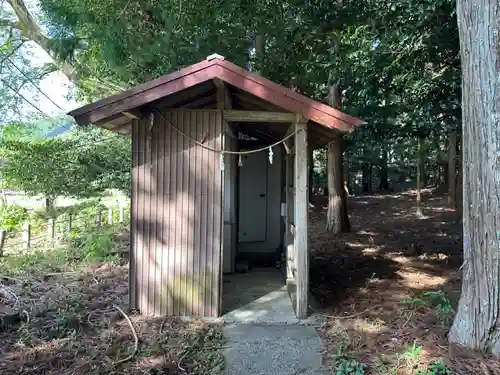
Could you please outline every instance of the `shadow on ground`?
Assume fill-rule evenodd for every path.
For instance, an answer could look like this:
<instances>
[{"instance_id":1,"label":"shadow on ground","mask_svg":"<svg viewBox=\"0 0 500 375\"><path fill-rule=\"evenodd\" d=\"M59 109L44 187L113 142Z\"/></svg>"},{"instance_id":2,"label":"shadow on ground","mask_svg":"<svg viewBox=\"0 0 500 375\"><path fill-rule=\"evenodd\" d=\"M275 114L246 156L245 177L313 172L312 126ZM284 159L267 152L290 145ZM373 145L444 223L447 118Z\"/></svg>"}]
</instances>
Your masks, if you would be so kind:
<instances>
[{"instance_id":1,"label":"shadow on ground","mask_svg":"<svg viewBox=\"0 0 500 375\"><path fill-rule=\"evenodd\" d=\"M446 208L444 198L428 196L424 199L423 217L417 216L413 197L407 194L398 195L376 195L353 197L349 198L349 210L352 229L350 233L335 235L324 231L326 201L320 199L315 201L310 213L311 286L313 294L322 305L331 307L342 306L344 298L348 297L359 288L374 280L379 282L392 281L420 289L440 284L445 275L447 282L457 277L457 271L462 262L462 235L455 211ZM405 271L421 272L421 280L413 279Z\"/></svg>"},{"instance_id":2,"label":"shadow on ground","mask_svg":"<svg viewBox=\"0 0 500 375\"><path fill-rule=\"evenodd\" d=\"M321 305L320 314L326 319L319 332L328 346L327 357L334 370L336 352L341 347L360 363L367 364L365 374L409 374L423 373L428 365L442 360L451 369L453 374L469 374L484 373L485 365L490 373L499 373L494 361L476 357L472 359L459 357L449 350L446 338L460 294L460 267L462 263L462 237L461 226L455 211L447 208L445 196L434 196L430 190L424 197L422 217L416 215L415 197L411 194L393 194L350 197L348 205L352 229L350 233L335 236L324 231L326 201L320 198L313 202L310 212L310 248L311 254L310 287L312 293Z\"/></svg>"}]
</instances>

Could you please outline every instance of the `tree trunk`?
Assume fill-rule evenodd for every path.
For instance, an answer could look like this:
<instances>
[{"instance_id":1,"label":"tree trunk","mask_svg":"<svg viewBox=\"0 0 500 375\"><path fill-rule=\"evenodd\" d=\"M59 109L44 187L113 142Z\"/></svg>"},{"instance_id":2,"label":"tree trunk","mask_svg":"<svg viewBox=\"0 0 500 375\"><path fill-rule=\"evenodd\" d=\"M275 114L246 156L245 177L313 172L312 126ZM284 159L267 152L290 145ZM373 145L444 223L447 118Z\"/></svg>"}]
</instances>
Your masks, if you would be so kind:
<instances>
[{"instance_id":1,"label":"tree trunk","mask_svg":"<svg viewBox=\"0 0 500 375\"><path fill-rule=\"evenodd\" d=\"M461 219L463 215L463 174L462 172L463 168L462 149L461 145L462 143L460 137L457 140L457 150L458 154L457 163L457 190L456 194L457 200L457 220Z\"/></svg>"},{"instance_id":2,"label":"tree trunk","mask_svg":"<svg viewBox=\"0 0 500 375\"><path fill-rule=\"evenodd\" d=\"M367 184L368 176L368 171L367 164L365 163L363 163L361 169L362 167L362 189L363 193L368 193L368 182Z\"/></svg>"},{"instance_id":3,"label":"tree trunk","mask_svg":"<svg viewBox=\"0 0 500 375\"><path fill-rule=\"evenodd\" d=\"M500 32L500 7L497 0L463 0L457 2L457 9L462 69L462 108L463 130L462 144L463 172L463 192L466 202L463 206L464 259L462 273L462 290L457 313L449 335L450 342L467 348L490 352L496 356L500 356L500 212L498 204L500 200L500 165L497 160L500 153L500 107L498 99L500 95L500 46L498 36Z\"/></svg>"},{"instance_id":4,"label":"tree trunk","mask_svg":"<svg viewBox=\"0 0 500 375\"><path fill-rule=\"evenodd\" d=\"M417 143L417 170L416 185L417 183L416 192L416 212L417 216L422 216L421 205L421 197L422 175L422 153L421 140L419 136Z\"/></svg>"},{"instance_id":5,"label":"tree trunk","mask_svg":"<svg viewBox=\"0 0 500 375\"><path fill-rule=\"evenodd\" d=\"M327 166L328 174L328 206L326 226L326 230L330 231L336 234L350 231L350 226L346 204L346 194L344 189L342 161L342 139L340 135L328 144Z\"/></svg>"},{"instance_id":6,"label":"tree trunk","mask_svg":"<svg viewBox=\"0 0 500 375\"><path fill-rule=\"evenodd\" d=\"M350 196L349 189L351 187L350 180L350 174L348 160L345 153L343 155L343 169L344 185L344 189L346 193L346 196L348 197Z\"/></svg>"},{"instance_id":7,"label":"tree trunk","mask_svg":"<svg viewBox=\"0 0 500 375\"><path fill-rule=\"evenodd\" d=\"M380 172L380 177L379 190L383 191L387 191L389 189L388 176L387 166L388 160L388 151L386 145L384 145L382 149L382 161Z\"/></svg>"},{"instance_id":8,"label":"tree trunk","mask_svg":"<svg viewBox=\"0 0 500 375\"><path fill-rule=\"evenodd\" d=\"M258 34L257 36L256 34L255 47L256 65L256 69L255 73L259 75L264 75L263 71L264 67L265 45L264 35L262 34Z\"/></svg>"},{"instance_id":9,"label":"tree trunk","mask_svg":"<svg viewBox=\"0 0 500 375\"><path fill-rule=\"evenodd\" d=\"M325 229L334 233L348 232L350 229L350 225L347 210L346 194L344 188L343 165L342 161L343 145L342 137L340 134L328 144L327 165L328 193L328 204L327 219ZM329 104L335 108L340 108L341 100L341 93L339 84L331 87L329 98Z\"/></svg>"},{"instance_id":10,"label":"tree trunk","mask_svg":"<svg viewBox=\"0 0 500 375\"><path fill-rule=\"evenodd\" d=\"M373 173L373 164L370 162L368 165L368 192L371 193L372 193L372 189Z\"/></svg>"},{"instance_id":11,"label":"tree trunk","mask_svg":"<svg viewBox=\"0 0 500 375\"><path fill-rule=\"evenodd\" d=\"M456 159L457 139L457 135L456 131L452 131L449 135L448 150L448 204L450 208L456 209L457 205L456 198Z\"/></svg>"},{"instance_id":12,"label":"tree trunk","mask_svg":"<svg viewBox=\"0 0 500 375\"><path fill-rule=\"evenodd\" d=\"M442 159L443 164L443 168L444 184L446 188L447 191L448 187L448 164L447 160ZM447 153L449 145L449 141L448 137L446 137L444 143L444 153Z\"/></svg>"}]
</instances>

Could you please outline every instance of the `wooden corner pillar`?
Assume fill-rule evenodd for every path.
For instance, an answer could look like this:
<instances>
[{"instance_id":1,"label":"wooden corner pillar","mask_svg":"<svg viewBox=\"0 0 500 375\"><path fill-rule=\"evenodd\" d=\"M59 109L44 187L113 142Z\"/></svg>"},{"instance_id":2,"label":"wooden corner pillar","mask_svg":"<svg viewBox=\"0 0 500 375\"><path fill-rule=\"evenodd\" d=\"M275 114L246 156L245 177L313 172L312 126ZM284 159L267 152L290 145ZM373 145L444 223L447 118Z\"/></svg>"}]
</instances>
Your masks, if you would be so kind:
<instances>
[{"instance_id":1,"label":"wooden corner pillar","mask_svg":"<svg viewBox=\"0 0 500 375\"><path fill-rule=\"evenodd\" d=\"M291 142L285 141L286 146L285 161L285 200L286 204L285 231L285 243L286 265L287 286L289 281L294 282L295 264L293 251L294 243L294 235L292 232L292 223L294 226L294 172L294 156L291 151L295 152L295 146L292 149ZM285 136L295 133L295 123L292 123Z\"/></svg>"},{"instance_id":2,"label":"wooden corner pillar","mask_svg":"<svg viewBox=\"0 0 500 375\"><path fill-rule=\"evenodd\" d=\"M295 181L295 223L294 252L296 272L296 285L297 289L296 300L296 314L299 319L303 319L307 317L308 313L308 296L309 274L308 228L308 156L307 133L307 119L299 118L295 124L295 171L294 175Z\"/></svg>"}]
</instances>

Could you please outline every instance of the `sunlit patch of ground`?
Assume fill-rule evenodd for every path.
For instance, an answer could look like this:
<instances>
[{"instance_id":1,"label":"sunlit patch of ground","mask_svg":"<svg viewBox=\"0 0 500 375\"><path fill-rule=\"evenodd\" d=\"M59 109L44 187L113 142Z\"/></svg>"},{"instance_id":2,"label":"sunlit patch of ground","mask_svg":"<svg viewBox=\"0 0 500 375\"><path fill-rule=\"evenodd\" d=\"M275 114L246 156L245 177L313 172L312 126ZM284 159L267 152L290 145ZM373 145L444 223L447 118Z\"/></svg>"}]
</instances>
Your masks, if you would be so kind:
<instances>
[{"instance_id":1,"label":"sunlit patch of ground","mask_svg":"<svg viewBox=\"0 0 500 375\"><path fill-rule=\"evenodd\" d=\"M460 291L460 267L462 263L462 240L461 227L455 211L447 209L445 197L433 197L430 190L425 190L422 206L423 216L416 216L415 193L350 197L348 202L352 232L335 236L324 232L325 202L319 202L310 209L311 291L323 307L319 313L325 321L319 331L328 348L326 356L333 374L347 360L359 367L365 363L364 374L425 375L443 375L445 370L439 370L440 363L451 370L451 374L500 374L500 368L496 361L478 357L466 358L449 350L446 336L452 321ZM439 366L433 372L426 372L431 364Z\"/></svg>"}]
</instances>

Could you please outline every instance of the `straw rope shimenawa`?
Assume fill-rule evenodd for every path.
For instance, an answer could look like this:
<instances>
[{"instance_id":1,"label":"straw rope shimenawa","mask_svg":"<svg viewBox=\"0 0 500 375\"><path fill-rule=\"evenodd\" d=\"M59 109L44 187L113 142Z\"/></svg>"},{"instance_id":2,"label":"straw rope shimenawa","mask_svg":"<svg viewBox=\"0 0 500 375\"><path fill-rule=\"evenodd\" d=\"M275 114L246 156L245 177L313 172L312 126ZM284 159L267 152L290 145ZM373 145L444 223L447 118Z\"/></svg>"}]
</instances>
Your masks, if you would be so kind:
<instances>
[{"instance_id":1,"label":"straw rope shimenawa","mask_svg":"<svg viewBox=\"0 0 500 375\"><path fill-rule=\"evenodd\" d=\"M305 129L300 129L286 136L282 139L270 145L260 148L251 150L241 151L231 151L227 150L217 149L207 146L191 137L180 129L174 124L170 121L165 118L161 113L157 113L167 124L173 128L178 132L193 142L197 145L207 150L218 153L223 154L242 155L255 153L263 151L269 150L273 147L275 147L282 143L284 146L287 153L290 153L290 150L286 144L285 141L298 134L299 131L305 131ZM151 114L151 120L153 125L154 118L154 114Z\"/></svg>"}]
</instances>

